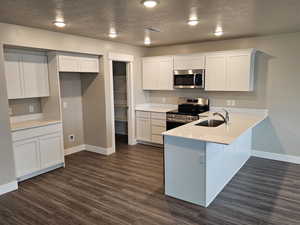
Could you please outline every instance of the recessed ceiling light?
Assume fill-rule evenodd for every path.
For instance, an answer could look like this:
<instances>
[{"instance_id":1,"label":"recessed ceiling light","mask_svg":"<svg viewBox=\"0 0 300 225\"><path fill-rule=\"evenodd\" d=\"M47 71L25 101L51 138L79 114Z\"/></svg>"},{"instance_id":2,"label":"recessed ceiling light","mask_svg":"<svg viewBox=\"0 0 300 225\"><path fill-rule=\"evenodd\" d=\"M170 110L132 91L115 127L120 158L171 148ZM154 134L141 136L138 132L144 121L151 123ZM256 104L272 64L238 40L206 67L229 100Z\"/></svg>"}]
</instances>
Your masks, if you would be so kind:
<instances>
[{"instance_id":1,"label":"recessed ceiling light","mask_svg":"<svg viewBox=\"0 0 300 225\"><path fill-rule=\"evenodd\" d=\"M144 44L146 45L150 45L151 43L151 39L149 37L145 37Z\"/></svg>"},{"instance_id":2,"label":"recessed ceiling light","mask_svg":"<svg viewBox=\"0 0 300 225\"><path fill-rule=\"evenodd\" d=\"M214 35L217 36L222 36L224 32L223 31L221 27L219 27L215 30Z\"/></svg>"},{"instance_id":3,"label":"recessed ceiling light","mask_svg":"<svg viewBox=\"0 0 300 225\"><path fill-rule=\"evenodd\" d=\"M196 26L199 22L199 20L195 19L191 19L188 21L188 25L192 26Z\"/></svg>"},{"instance_id":4,"label":"recessed ceiling light","mask_svg":"<svg viewBox=\"0 0 300 225\"><path fill-rule=\"evenodd\" d=\"M145 7L150 8L154 8L156 5L157 7L158 1L156 0L144 0L141 2Z\"/></svg>"},{"instance_id":5,"label":"recessed ceiling light","mask_svg":"<svg viewBox=\"0 0 300 225\"><path fill-rule=\"evenodd\" d=\"M65 22L63 21L54 21L53 24L57 27L62 28L66 26Z\"/></svg>"},{"instance_id":6,"label":"recessed ceiling light","mask_svg":"<svg viewBox=\"0 0 300 225\"><path fill-rule=\"evenodd\" d=\"M116 38L117 37L117 33L115 32L110 32L108 36L111 38Z\"/></svg>"}]
</instances>

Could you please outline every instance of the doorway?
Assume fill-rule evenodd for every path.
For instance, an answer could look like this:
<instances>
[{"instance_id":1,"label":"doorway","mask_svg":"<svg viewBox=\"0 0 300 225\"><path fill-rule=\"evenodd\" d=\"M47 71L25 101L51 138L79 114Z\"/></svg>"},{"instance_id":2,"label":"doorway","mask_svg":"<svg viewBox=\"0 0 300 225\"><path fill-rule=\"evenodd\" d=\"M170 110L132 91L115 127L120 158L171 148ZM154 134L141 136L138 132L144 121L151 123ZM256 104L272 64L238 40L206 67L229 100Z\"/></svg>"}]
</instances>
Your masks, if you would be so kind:
<instances>
[{"instance_id":1,"label":"doorway","mask_svg":"<svg viewBox=\"0 0 300 225\"><path fill-rule=\"evenodd\" d=\"M120 142L124 143L124 142L128 144L128 117L127 86L127 62L115 61L112 62L113 70L113 86L114 104L115 126L115 141L116 143Z\"/></svg>"},{"instance_id":2,"label":"doorway","mask_svg":"<svg viewBox=\"0 0 300 225\"><path fill-rule=\"evenodd\" d=\"M108 127L111 126L111 136L112 150L115 151L116 149L116 136L122 135L126 138L128 145L136 145L135 132L135 113L134 106L135 108L134 93L133 70L133 64L134 58L132 55L128 55L116 53L108 53L109 64L110 74L109 79L107 79L107 84L110 90L109 101L111 106L107 110L107 114L111 115L108 121ZM114 80L114 63L115 67L116 75L122 75L126 74L125 78L117 77ZM126 98L124 94L122 98L117 96L119 94L115 94L115 90L121 93L126 91ZM113 84L117 82L122 83L122 85L118 84ZM126 135L124 131L128 131ZM123 82L119 81L123 79ZM118 85L121 86L123 87L118 87Z\"/></svg>"}]
</instances>

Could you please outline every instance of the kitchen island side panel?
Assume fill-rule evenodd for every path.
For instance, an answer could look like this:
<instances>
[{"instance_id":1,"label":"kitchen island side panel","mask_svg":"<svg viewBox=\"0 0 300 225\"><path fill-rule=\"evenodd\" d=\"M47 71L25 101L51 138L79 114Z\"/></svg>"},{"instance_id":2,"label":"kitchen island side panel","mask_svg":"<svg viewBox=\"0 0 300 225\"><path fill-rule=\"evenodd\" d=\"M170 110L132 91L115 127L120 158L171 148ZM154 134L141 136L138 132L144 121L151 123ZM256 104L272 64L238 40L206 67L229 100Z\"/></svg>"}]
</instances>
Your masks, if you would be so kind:
<instances>
[{"instance_id":1,"label":"kitchen island side panel","mask_svg":"<svg viewBox=\"0 0 300 225\"><path fill-rule=\"evenodd\" d=\"M165 194L172 197L194 203L200 205L205 206L206 199L205 198L205 173L205 149L206 143L201 141L189 139L175 137L169 136L164 136L165 146L164 150L165 168Z\"/></svg>"},{"instance_id":2,"label":"kitchen island side panel","mask_svg":"<svg viewBox=\"0 0 300 225\"><path fill-rule=\"evenodd\" d=\"M226 145L211 143L206 143L206 208L212 202L223 189L226 185L242 167L247 161L251 155L251 149L252 129L249 129L237 139L230 145Z\"/></svg>"}]
</instances>

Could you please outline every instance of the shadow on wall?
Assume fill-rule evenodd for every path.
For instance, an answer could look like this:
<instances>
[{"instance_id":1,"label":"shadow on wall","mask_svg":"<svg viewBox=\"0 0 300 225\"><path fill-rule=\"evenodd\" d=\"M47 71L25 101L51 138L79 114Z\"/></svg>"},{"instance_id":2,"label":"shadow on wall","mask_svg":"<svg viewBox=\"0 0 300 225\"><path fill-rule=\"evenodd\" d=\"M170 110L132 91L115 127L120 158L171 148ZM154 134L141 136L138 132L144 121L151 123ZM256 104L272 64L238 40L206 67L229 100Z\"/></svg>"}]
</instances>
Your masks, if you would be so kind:
<instances>
[{"instance_id":1,"label":"shadow on wall","mask_svg":"<svg viewBox=\"0 0 300 225\"><path fill-rule=\"evenodd\" d=\"M256 151L260 151L269 152L280 154L284 154L282 145L276 133L274 126L273 126L270 118L267 118L261 123L253 129L252 145L252 149Z\"/></svg>"}]
</instances>

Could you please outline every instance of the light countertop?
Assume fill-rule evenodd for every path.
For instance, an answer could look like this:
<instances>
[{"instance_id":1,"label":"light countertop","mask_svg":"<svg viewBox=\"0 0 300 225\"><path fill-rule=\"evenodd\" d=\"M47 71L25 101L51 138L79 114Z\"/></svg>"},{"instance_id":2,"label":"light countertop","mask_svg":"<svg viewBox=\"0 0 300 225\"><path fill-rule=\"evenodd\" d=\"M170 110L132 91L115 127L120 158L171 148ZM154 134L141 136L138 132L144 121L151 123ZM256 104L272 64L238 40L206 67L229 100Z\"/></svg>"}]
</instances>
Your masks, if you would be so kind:
<instances>
[{"instance_id":1,"label":"light countertop","mask_svg":"<svg viewBox=\"0 0 300 225\"><path fill-rule=\"evenodd\" d=\"M194 125L202 121L207 120L207 118L204 118L173 129L165 132L164 131L163 135L168 136L172 136L208 142L223 144L229 145L247 130L254 127L262 121L268 116L266 115L255 115L243 113L230 113L230 121L227 126L225 123L217 127L212 127L196 126ZM220 116L216 116L211 118L212 119L221 120Z\"/></svg>"},{"instance_id":2,"label":"light countertop","mask_svg":"<svg viewBox=\"0 0 300 225\"><path fill-rule=\"evenodd\" d=\"M12 132L21 130L33 128L45 126L53 124L61 123L61 121L57 120L27 120L29 121L25 121L19 122L11 123L11 130Z\"/></svg>"},{"instance_id":3,"label":"light countertop","mask_svg":"<svg viewBox=\"0 0 300 225\"><path fill-rule=\"evenodd\" d=\"M165 113L169 111L175 110L179 107L177 105L163 104L140 104L135 107L135 110L140 111L157 112Z\"/></svg>"}]
</instances>

